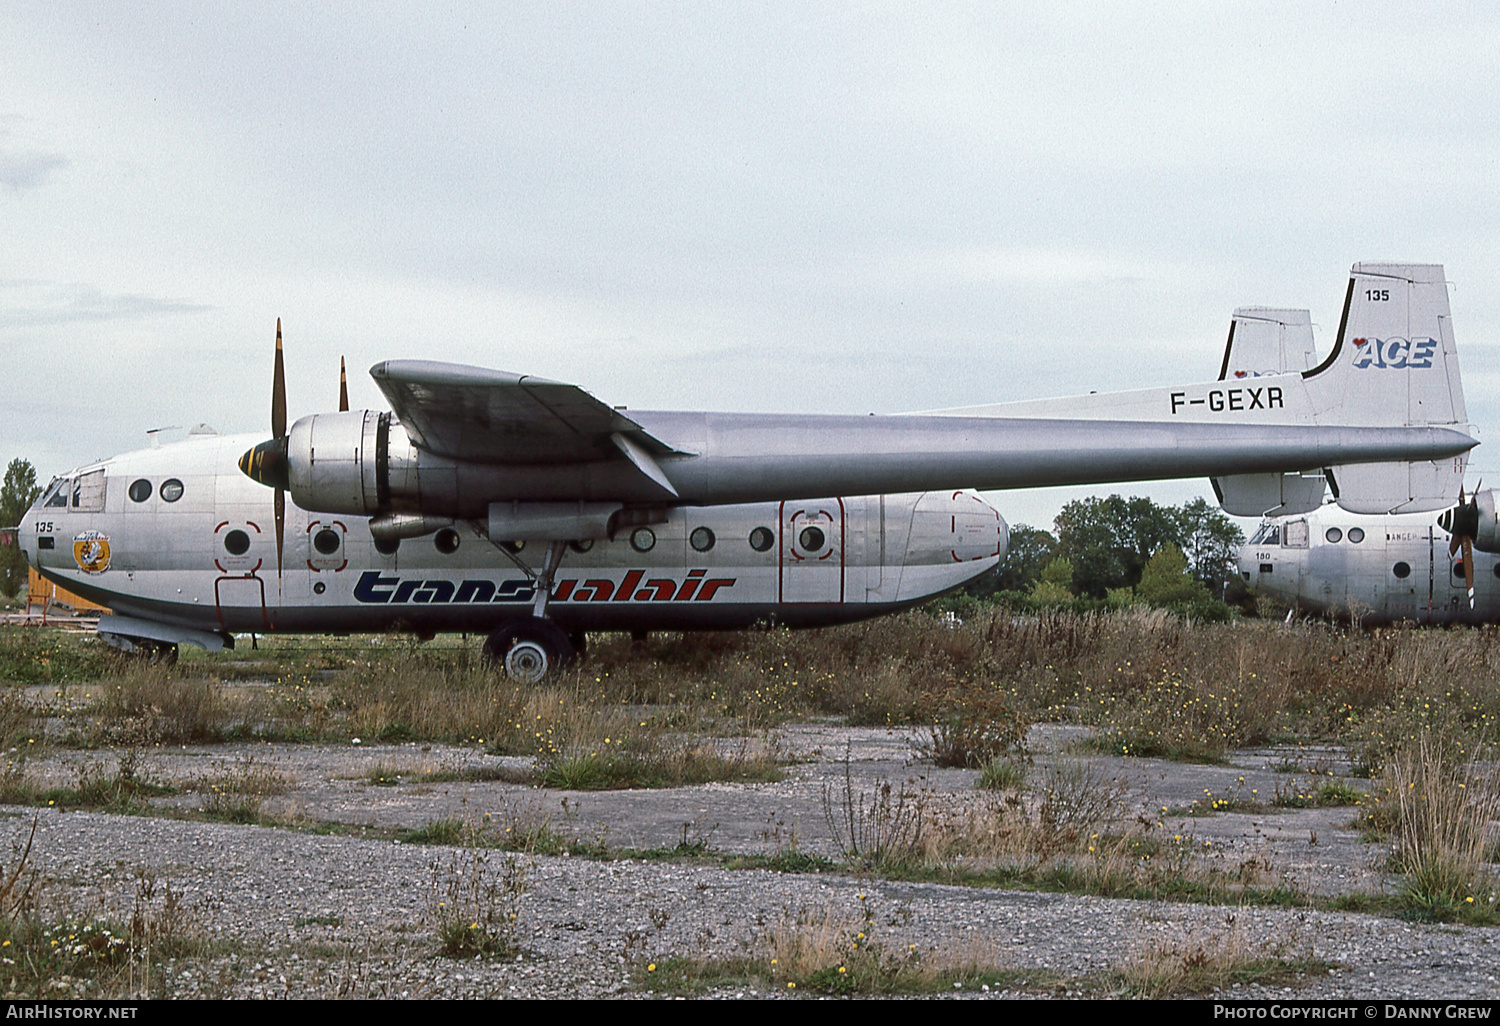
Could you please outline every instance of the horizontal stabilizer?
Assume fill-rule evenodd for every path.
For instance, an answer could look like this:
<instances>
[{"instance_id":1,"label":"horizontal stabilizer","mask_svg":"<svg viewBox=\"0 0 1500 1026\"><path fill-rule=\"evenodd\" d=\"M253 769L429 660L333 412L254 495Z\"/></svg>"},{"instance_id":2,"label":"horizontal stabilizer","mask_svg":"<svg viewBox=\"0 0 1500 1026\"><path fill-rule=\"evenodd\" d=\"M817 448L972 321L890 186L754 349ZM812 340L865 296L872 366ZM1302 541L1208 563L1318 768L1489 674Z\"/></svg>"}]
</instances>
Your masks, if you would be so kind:
<instances>
[{"instance_id":1,"label":"horizontal stabilizer","mask_svg":"<svg viewBox=\"0 0 1500 1026\"><path fill-rule=\"evenodd\" d=\"M1228 514L1248 517L1277 516L1310 512L1322 504L1325 488L1325 480L1321 473L1271 473L1234 475L1211 479L1221 506Z\"/></svg>"}]
</instances>

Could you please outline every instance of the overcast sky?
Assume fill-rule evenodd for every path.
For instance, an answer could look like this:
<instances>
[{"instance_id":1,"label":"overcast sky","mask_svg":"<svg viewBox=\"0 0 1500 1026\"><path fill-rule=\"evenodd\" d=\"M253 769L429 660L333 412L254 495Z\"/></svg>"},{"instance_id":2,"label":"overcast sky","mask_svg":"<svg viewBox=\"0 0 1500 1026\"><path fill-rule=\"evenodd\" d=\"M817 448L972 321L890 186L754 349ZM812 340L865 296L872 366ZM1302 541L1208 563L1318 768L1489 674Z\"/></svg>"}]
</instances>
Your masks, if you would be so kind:
<instances>
[{"instance_id":1,"label":"overcast sky","mask_svg":"<svg viewBox=\"0 0 1500 1026\"><path fill-rule=\"evenodd\" d=\"M1299 2L1283 4L452 4L4 4L0 12L0 324L0 459L30 458L42 479L94 458L144 446L147 428L207 422L221 431L268 431L274 319L285 323L291 416L336 408L338 357L348 357L353 406L386 407L364 369L388 357L456 361L576 382L607 402L635 407L817 412L895 412L1214 378L1233 307L1248 304L1311 307L1321 354L1333 343L1350 264L1375 259L1445 263L1471 417L1483 431L1498 421L1500 294L1486 275L1500 269L1500 9L1477 5ZM1205 481L999 495L1007 520L1045 525L1070 496L1116 490L1174 503L1208 491ZM1500 469L1482 446L1472 466Z\"/></svg>"}]
</instances>

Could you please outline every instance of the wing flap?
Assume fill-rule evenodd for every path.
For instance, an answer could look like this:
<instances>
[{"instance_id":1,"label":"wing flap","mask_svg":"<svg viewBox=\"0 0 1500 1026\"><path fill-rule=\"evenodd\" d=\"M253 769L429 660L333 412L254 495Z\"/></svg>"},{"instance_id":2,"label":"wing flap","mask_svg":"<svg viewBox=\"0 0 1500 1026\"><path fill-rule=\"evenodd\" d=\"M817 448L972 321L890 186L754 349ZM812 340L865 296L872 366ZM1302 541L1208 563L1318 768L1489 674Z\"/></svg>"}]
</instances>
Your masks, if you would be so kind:
<instances>
[{"instance_id":1,"label":"wing flap","mask_svg":"<svg viewBox=\"0 0 1500 1026\"><path fill-rule=\"evenodd\" d=\"M416 447L438 455L476 463L535 464L582 463L623 457L614 435L629 438L645 451L658 455L676 451L645 432L636 422L576 386L531 376L431 361L387 361L370 368L372 376Z\"/></svg>"}]
</instances>

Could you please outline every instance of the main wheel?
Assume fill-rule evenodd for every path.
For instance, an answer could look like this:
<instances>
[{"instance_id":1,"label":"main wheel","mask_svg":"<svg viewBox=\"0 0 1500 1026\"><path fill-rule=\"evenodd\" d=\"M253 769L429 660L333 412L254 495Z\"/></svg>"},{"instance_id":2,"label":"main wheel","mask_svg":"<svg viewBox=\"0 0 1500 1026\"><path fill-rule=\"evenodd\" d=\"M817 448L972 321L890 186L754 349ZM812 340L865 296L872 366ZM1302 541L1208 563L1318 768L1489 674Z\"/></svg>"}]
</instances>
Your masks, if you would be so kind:
<instances>
[{"instance_id":1,"label":"main wheel","mask_svg":"<svg viewBox=\"0 0 1500 1026\"><path fill-rule=\"evenodd\" d=\"M549 620L530 617L503 623L490 634L484 645L485 655L514 681L529 684L538 682L549 674L565 667L574 657L574 649L566 633Z\"/></svg>"}]
</instances>

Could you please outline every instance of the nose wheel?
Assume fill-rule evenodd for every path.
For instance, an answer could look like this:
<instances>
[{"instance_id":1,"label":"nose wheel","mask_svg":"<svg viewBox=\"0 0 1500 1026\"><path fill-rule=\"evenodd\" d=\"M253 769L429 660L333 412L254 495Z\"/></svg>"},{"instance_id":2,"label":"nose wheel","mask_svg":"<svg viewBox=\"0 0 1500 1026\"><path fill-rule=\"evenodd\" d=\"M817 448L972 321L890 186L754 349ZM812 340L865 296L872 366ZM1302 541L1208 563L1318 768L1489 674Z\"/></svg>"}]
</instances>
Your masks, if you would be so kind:
<instances>
[{"instance_id":1,"label":"nose wheel","mask_svg":"<svg viewBox=\"0 0 1500 1026\"><path fill-rule=\"evenodd\" d=\"M537 616L504 622L490 634L484 645L484 654L496 666L503 669L509 678L518 683L532 684L567 666L574 659L575 649L567 634L551 621Z\"/></svg>"}]
</instances>

